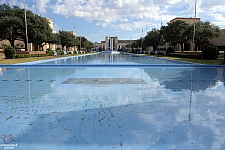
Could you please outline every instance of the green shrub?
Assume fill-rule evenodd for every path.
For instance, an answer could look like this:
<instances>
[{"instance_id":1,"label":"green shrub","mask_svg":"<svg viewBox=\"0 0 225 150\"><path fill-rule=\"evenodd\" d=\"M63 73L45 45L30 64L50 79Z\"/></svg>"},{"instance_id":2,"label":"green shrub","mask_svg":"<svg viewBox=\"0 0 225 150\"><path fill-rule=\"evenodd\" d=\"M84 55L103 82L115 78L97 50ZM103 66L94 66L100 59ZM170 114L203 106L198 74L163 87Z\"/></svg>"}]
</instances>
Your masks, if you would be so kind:
<instances>
[{"instance_id":1,"label":"green shrub","mask_svg":"<svg viewBox=\"0 0 225 150\"><path fill-rule=\"evenodd\" d=\"M6 46L4 49L5 57L6 59L10 59L15 58L16 52L15 48L11 46Z\"/></svg>"},{"instance_id":2,"label":"green shrub","mask_svg":"<svg viewBox=\"0 0 225 150\"><path fill-rule=\"evenodd\" d=\"M54 53L51 49L47 49L46 54L49 56L53 56L54 54Z\"/></svg>"},{"instance_id":3,"label":"green shrub","mask_svg":"<svg viewBox=\"0 0 225 150\"><path fill-rule=\"evenodd\" d=\"M174 48L172 47L168 47L166 51L166 54L173 53L175 52Z\"/></svg>"},{"instance_id":4,"label":"green shrub","mask_svg":"<svg viewBox=\"0 0 225 150\"><path fill-rule=\"evenodd\" d=\"M198 54L188 54L176 53L172 53L167 55L173 57L186 58L199 59L201 59L202 55Z\"/></svg>"},{"instance_id":5,"label":"green shrub","mask_svg":"<svg viewBox=\"0 0 225 150\"><path fill-rule=\"evenodd\" d=\"M47 55L45 54L16 54L15 58L19 59L20 58L24 58L37 57L44 57Z\"/></svg>"},{"instance_id":6,"label":"green shrub","mask_svg":"<svg viewBox=\"0 0 225 150\"><path fill-rule=\"evenodd\" d=\"M218 55L218 51L216 47L208 43L204 45L203 44L202 51L202 55L203 59L209 59L210 60L217 59Z\"/></svg>"}]
</instances>

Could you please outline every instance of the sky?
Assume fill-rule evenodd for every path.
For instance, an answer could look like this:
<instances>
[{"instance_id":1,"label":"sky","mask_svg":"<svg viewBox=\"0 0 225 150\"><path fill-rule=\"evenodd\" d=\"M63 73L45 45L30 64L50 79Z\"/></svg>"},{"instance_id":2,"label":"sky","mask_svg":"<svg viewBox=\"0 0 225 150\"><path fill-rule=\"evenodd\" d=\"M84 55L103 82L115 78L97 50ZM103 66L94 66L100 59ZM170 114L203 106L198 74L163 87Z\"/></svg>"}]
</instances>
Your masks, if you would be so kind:
<instances>
[{"instance_id":1,"label":"sky","mask_svg":"<svg viewBox=\"0 0 225 150\"><path fill-rule=\"evenodd\" d=\"M26 9L30 10L34 13L53 20L54 30L57 32L61 30L68 31L75 31L77 35L86 37L89 41L96 42L100 42L105 40L105 36L109 36L112 37L117 36L119 40L135 40L140 38L146 36L147 32L152 30L154 28L159 29L161 25L166 25L171 20L176 17L194 18L195 14L195 1L196 1L196 17L199 17L203 22L208 21L215 25L219 26L221 29L225 29L225 0L5 0L0 0L0 4L6 4L18 6L24 9L24 2L26 2Z\"/></svg>"}]
</instances>

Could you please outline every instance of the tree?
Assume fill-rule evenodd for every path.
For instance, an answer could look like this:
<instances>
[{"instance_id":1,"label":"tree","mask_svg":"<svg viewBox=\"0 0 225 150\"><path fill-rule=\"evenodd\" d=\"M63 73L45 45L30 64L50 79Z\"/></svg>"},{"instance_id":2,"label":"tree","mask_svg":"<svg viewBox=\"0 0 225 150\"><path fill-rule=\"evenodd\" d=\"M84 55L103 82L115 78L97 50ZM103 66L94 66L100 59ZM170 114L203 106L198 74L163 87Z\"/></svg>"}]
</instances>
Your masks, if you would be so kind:
<instances>
[{"instance_id":1,"label":"tree","mask_svg":"<svg viewBox=\"0 0 225 150\"><path fill-rule=\"evenodd\" d=\"M52 30L49 25L48 21L44 18L38 15L31 15L29 19L29 33L33 33L31 34L29 34L29 41L33 43L37 44L42 48L42 52L43 50L44 45L45 45L49 42L54 43L52 42L56 42L56 37L55 39L53 32L52 34Z\"/></svg>"},{"instance_id":2,"label":"tree","mask_svg":"<svg viewBox=\"0 0 225 150\"><path fill-rule=\"evenodd\" d=\"M67 47L71 47L75 45L77 41L75 37L75 36L68 32L61 30L63 31L59 31L59 34L58 34L61 41L61 43L62 47L66 46Z\"/></svg>"},{"instance_id":3,"label":"tree","mask_svg":"<svg viewBox=\"0 0 225 150\"><path fill-rule=\"evenodd\" d=\"M195 50L197 50L197 48L202 49L202 45L208 42L210 39L217 38L221 35L221 32L219 27L215 25L213 25L209 22L208 21L204 22L197 22L196 24L195 41L195 46L196 44Z\"/></svg>"},{"instance_id":4,"label":"tree","mask_svg":"<svg viewBox=\"0 0 225 150\"><path fill-rule=\"evenodd\" d=\"M211 59L212 60L217 58L219 53L218 52L217 48L211 44L209 43L207 43L203 45L202 49L202 53L203 59Z\"/></svg>"},{"instance_id":5,"label":"tree","mask_svg":"<svg viewBox=\"0 0 225 150\"><path fill-rule=\"evenodd\" d=\"M94 48L94 44L91 42L86 39L88 38L82 37L81 38L81 47L85 48L87 50L93 48Z\"/></svg>"},{"instance_id":6,"label":"tree","mask_svg":"<svg viewBox=\"0 0 225 150\"><path fill-rule=\"evenodd\" d=\"M151 32L144 38L144 44L147 46L152 46L154 51L155 49L156 51L156 49L159 44L160 38L160 34L159 30L158 30L154 28L153 28Z\"/></svg>"},{"instance_id":7,"label":"tree","mask_svg":"<svg viewBox=\"0 0 225 150\"><path fill-rule=\"evenodd\" d=\"M19 34L20 33L23 31L23 26L24 28L23 22L21 18L21 15L22 11L19 7L15 6L12 8L11 8L7 5L3 4L5 5L0 5L0 39L3 40L8 40L10 43L12 47L14 47L14 43L16 39L17 40L21 38Z\"/></svg>"},{"instance_id":8,"label":"tree","mask_svg":"<svg viewBox=\"0 0 225 150\"><path fill-rule=\"evenodd\" d=\"M177 46L175 45L179 43L180 43L182 52L184 48L183 45L183 44L189 41L190 41L190 32L188 32L190 27L191 26L187 23L183 21L179 20L171 22L166 26L163 26L162 28L162 32L166 41L172 43L173 47Z\"/></svg>"},{"instance_id":9,"label":"tree","mask_svg":"<svg viewBox=\"0 0 225 150\"><path fill-rule=\"evenodd\" d=\"M49 46L52 44L57 44L58 39L56 38L58 38L57 35L58 34L53 33L51 34L50 34L46 42L50 45Z\"/></svg>"},{"instance_id":10,"label":"tree","mask_svg":"<svg viewBox=\"0 0 225 150\"><path fill-rule=\"evenodd\" d=\"M7 5L3 4L5 5L0 5L0 39L4 40L8 40L13 48L14 46L14 41L17 40L23 40L25 44L25 48L27 52L26 32L25 27L24 9L20 9L19 7L15 6L11 8ZM28 38L29 42L30 42L38 44L42 49L43 51L43 46L47 43L55 43L56 39L55 35L52 33L52 29L50 28L49 24L46 19L38 15L34 14L31 11L27 10L26 13L27 19L26 17L27 23Z\"/></svg>"},{"instance_id":11,"label":"tree","mask_svg":"<svg viewBox=\"0 0 225 150\"><path fill-rule=\"evenodd\" d=\"M92 50L90 49L94 48L94 43L90 41L87 41L86 46L87 50Z\"/></svg>"},{"instance_id":12,"label":"tree","mask_svg":"<svg viewBox=\"0 0 225 150\"><path fill-rule=\"evenodd\" d=\"M141 40L136 40L131 43L132 52L134 48L138 48L140 43L139 41Z\"/></svg>"}]
</instances>

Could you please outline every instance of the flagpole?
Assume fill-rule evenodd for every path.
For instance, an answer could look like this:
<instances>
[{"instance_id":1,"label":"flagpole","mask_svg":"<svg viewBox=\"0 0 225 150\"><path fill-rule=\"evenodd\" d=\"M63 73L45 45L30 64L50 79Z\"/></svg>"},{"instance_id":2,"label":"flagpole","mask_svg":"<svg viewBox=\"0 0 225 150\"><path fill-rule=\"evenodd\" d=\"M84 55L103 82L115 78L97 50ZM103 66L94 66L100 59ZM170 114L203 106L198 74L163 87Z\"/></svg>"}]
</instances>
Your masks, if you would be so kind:
<instances>
[{"instance_id":1,"label":"flagpole","mask_svg":"<svg viewBox=\"0 0 225 150\"><path fill-rule=\"evenodd\" d=\"M28 51L29 51L28 46L28 40L27 27L26 13L26 0L24 0L24 16L25 20L24 18L25 24L25 29L26 43L26 48L24 48Z\"/></svg>"},{"instance_id":2,"label":"flagpole","mask_svg":"<svg viewBox=\"0 0 225 150\"><path fill-rule=\"evenodd\" d=\"M141 53L142 51L142 39L143 33L143 29L142 27L142 31L141 42Z\"/></svg>"},{"instance_id":3,"label":"flagpole","mask_svg":"<svg viewBox=\"0 0 225 150\"><path fill-rule=\"evenodd\" d=\"M194 51L195 45L195 39L196 25L196 4L197 0L195 0L195 4L194 7L195 5L194 11L195 9L194 14L194 27L193 36L192 47L192 51Z\"/></svg>"}]
</instances>

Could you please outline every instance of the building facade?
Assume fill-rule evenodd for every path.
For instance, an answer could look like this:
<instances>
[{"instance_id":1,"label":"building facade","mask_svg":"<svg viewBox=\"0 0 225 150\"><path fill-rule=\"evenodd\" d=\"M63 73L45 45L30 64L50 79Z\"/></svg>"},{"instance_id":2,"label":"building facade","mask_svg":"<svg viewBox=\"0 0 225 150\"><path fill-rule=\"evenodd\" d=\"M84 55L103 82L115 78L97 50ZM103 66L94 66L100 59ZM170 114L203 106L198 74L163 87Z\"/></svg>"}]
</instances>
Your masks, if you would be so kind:
<instances>
[{"instance_id":1,"label":"building facade","mask_svg":"<svg viewBox=\"0 0 225 150\"><path fill-rule=\"evenodd\" d=\"M127 50L127 45L129 45L133 42L135 41L133 40L119 40L117 36L113 37L106 36L105 39L105 41L101 41L101 43L95 43L97 48L99 49L108 50Z\"/></svg>"},{"instance_id":2,"label":"building facade","mask_svg":"<svg viewBox=\"0 0 225 150\"><path fill-rule=\"evenodd\" d=\"M225 51L225 29L222 29L221 32L222 33L220 37L209 40L209 42L218 48L218 50L223 51Z\"/></svg>"},{"instance_id":3,"label":"building facade","mask_svg":"<svg viewBox=\"0 0 225 150\"><path fill-rule=\"evenodd\" d=\"M172 22L177 21L178 20L183 21L189 24L194 24L194 22L199 22L200 20L200 18L187 18L177 17L169 21Z\"/></svg>"}]
</instances>

